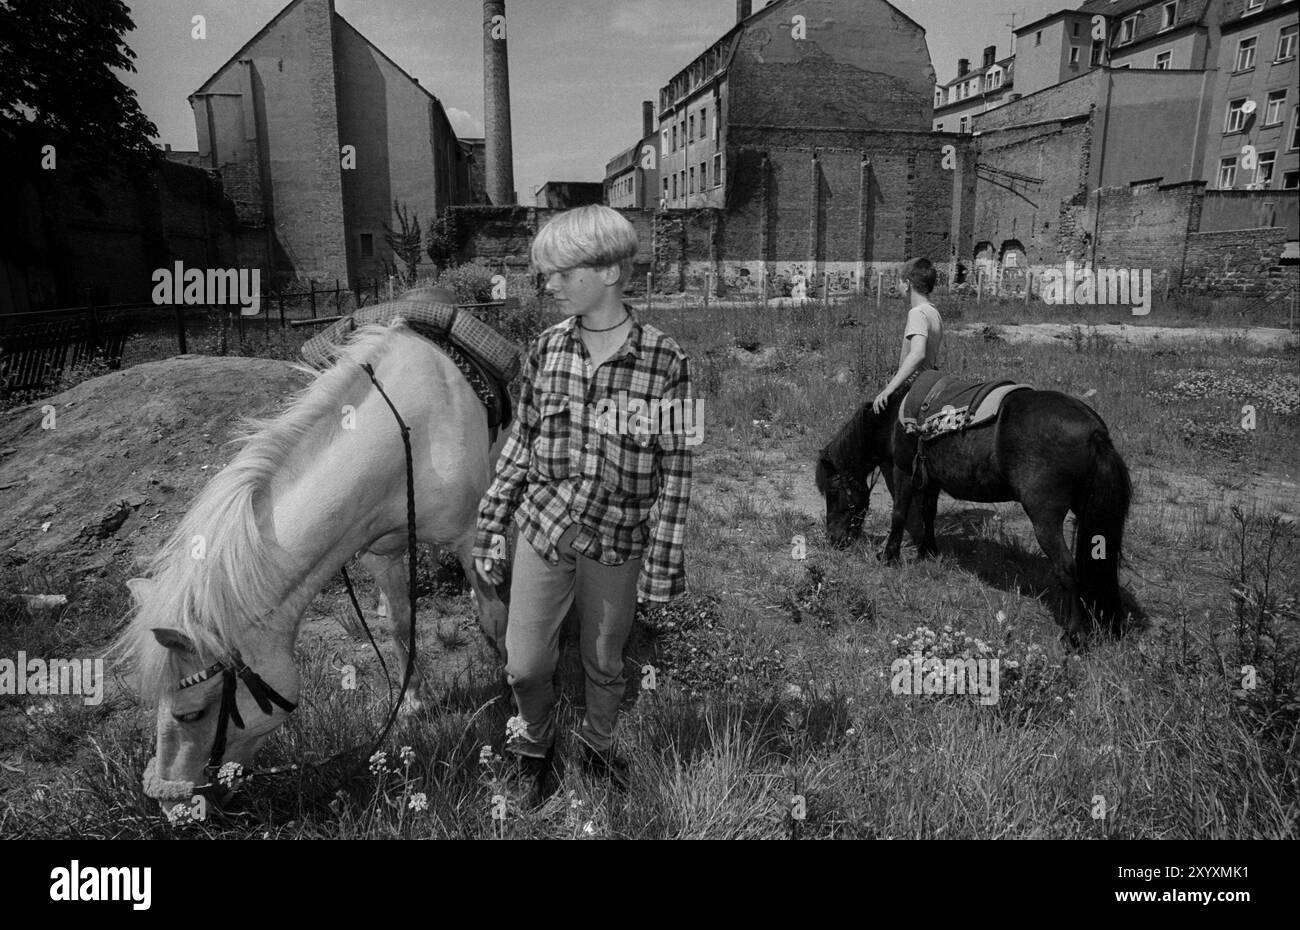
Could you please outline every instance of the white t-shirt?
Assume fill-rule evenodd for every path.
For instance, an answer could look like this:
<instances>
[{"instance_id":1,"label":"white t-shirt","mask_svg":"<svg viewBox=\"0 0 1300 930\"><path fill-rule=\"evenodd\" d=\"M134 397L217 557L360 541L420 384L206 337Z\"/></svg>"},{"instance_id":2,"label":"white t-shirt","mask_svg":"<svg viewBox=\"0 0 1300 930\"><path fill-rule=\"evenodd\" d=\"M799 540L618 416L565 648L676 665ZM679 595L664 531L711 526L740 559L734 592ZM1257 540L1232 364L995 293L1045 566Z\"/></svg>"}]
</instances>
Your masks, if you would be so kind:
<instances>
[{"instance_id":1,"label":"white t-shirt","mask_svg":"<svg viewBox=\"0 0 1300 930\"><path fill-rule=\"evenodd\" d=\"M929 302L910 308L906 327L902 342L899 363L900 367L910 352L909 339L915 335L921 335L926 337L925 359L917 370L922 371L937 368L939 355L942 344L942 321L938 312Z\"/></svg>"}]
</instances>

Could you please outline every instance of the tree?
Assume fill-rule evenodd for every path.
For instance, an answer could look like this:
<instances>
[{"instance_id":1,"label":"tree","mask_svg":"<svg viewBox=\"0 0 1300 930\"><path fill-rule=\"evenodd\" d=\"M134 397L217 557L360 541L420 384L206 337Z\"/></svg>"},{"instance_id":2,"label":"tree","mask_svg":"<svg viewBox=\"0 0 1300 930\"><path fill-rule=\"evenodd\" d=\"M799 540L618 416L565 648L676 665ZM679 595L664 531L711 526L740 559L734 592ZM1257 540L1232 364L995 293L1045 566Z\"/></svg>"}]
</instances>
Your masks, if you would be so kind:
<instances>
[{"instance_id":1,"label":"tree","mask_svg":"<svg viewBox=\"0 0 1300 930\"><path fill-rule=\"evenodd\" d=\"M135 92L121 83L113 69L135 73L135 55L122 38L135 27L124 0L0 0L0 143L14 154L12 169L30 179L49 174L40 168L44 145L53 145L58 168L78 189L84 202L97 211L103 208L94 192L95 182L111 178L116 171L139 179L159 155L151 140L158 130L139 108Z\"/></svg>"},{"instance_id":2,"label":"tree","mask_svg":"<svg viewBox=\"0 0 1300 930\"><path fill-rule=\"evenodd\" d=\"M384 240L389 247L406 266L406 283L412 286L415 282L417 268L421 261L422 250L422 232L418 219L418 214L408 217L408 210L395 200L393 206L400 228L400 232L396 232L384 223Z\"/></svg>"}]
</instances>

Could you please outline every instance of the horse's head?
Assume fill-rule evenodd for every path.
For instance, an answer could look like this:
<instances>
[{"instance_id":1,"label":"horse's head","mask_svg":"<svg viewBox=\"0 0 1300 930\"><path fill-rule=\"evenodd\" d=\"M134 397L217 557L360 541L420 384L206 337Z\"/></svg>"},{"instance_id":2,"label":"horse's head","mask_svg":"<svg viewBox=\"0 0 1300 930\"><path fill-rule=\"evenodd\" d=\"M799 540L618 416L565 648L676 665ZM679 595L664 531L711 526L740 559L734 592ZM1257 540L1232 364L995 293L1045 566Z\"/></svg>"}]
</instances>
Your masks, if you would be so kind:
<instances>
[{"instance_id":1,"label":"horse's head","mask_svg":"<svg viewBox=\"0 0 1300 930\"><path fill-rule=\"evenodd\" d=\"M816 486L826 499L826 524L828 537L832 545L841 548L849 546L860 536L864 520L869 508L877 468L887 461L887 438L881 431L889 422L872 411L871 402L866 402L819 453L816 471Z\"/></svg>"},{"instance_id":2,"label":"horse's head","mask_svg":"<svg viewBox=\"0 0 1300 930\"><path fill-rule=\"evenodd\" d=\"M238 763L248 771L261 744L287 718L299 696L299 676L293 660L291 640L252 631L236 647L218 642L199 642L180 628L144 625L164 614L170 594L148 579L132 579L128 582L139 609L136 650L143 696L156 704L156 750L144 773L144 791L167 811L179 804L189 807L197 795L217 804L230 793L217 774L224 763Z\"/></svg>"},{"instance_id":3,"label":"horse's head","mask_svg":"<svg viewBox=\"0 0 1300 930\"><path fill-rule=\"evenodd\" d=\"M864 520L869 509L871 492L874 486L874 480L868 480L868 475L847 469L831 455L827 449L823 449L817 462L816 479L818 490L824 495L826 502L826 527L829 541L838 548L847 548L860 536Z\"/></svg>"}]
</instances>

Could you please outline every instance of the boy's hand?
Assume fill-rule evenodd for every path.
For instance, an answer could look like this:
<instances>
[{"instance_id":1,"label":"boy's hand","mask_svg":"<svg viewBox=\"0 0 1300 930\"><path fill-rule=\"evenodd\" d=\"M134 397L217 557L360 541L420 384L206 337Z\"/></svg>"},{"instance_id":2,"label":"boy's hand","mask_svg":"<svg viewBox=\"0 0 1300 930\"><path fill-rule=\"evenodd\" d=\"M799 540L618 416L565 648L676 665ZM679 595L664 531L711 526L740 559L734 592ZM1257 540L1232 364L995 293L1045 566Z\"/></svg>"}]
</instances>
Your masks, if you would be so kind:
<instances>
[{"instance_id":1,"label":"boy's hand","mask_svg":"<svg viewBox=\"0 0 1300 930\"><path fill-rule=\"evenodd\" d=\"M481 578L494 585L500 585L505 579L505 572L500 560L478 557L474 559L476 569Z\"/></svg>"},{"instance_id":2,"label":"boy's hand","mask_svg":"<svg viewBox=\"0 0 1300 930\"><path fill-rule=\"evenodd\" d=\"M878 414L884 411L887 407L891 392L886 389L881 391L875 398L873 402L873 411Z\"/></svg>"}]
</instances>

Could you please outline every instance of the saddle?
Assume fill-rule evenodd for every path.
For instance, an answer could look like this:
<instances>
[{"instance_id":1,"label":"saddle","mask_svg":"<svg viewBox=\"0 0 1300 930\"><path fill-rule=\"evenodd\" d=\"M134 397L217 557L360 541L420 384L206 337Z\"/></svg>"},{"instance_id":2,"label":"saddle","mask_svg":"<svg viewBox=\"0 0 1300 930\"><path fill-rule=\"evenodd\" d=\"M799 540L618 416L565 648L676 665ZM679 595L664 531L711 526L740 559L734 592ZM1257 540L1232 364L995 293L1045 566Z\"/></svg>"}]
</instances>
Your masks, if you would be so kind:
<instances>
[{"instance_id":1,"label":"saddle","mask_svg":"<svg viewBox=\"0 0 1300 930\"><path fill-rule=\"evenodd\" d=\"M917 436L917 451L913 466L913 478L917 488L923 488L928 481L928 470L925 452L925 441L997 420L1004 398L1013 391L1031 389L1032 386L1005 380L982 382L964 382L935 369L920 374L914 381L899 408L899 421L907 434Z\"/></svg>"},{"instance_id":2,"label":"saddle","mask_svg":"<svg viewBox=\"0 0 1300 930\"><path fill-rule=\"evenodd\" d=\"M521 350L471 313L460 313L457 307L441 300L429 288L411 290L400 299L361 309L333 323L304 344L300 351L304 358L315 367L324 367L333 363L349 333L365 323L389 323L400 316L414 332L438 346L460 370L487 410L490 443L495 444L499 430L510 424L513 414L508 385L518 370Z\"/></svg>"},{"instance_id":3,"label":"saddle","mask_svg":"<svg viewBox=\"0 0 1300 930\"><path fill-rule=\"evenodd\" d=\"M936 370L928 370L917 376L899 409L899 420L907 433L928 439L988 422L998 416L1003 399L1013 391L1033 388L1007 380L980 382L964 382Z\"/></svg>"}]
</instances>

